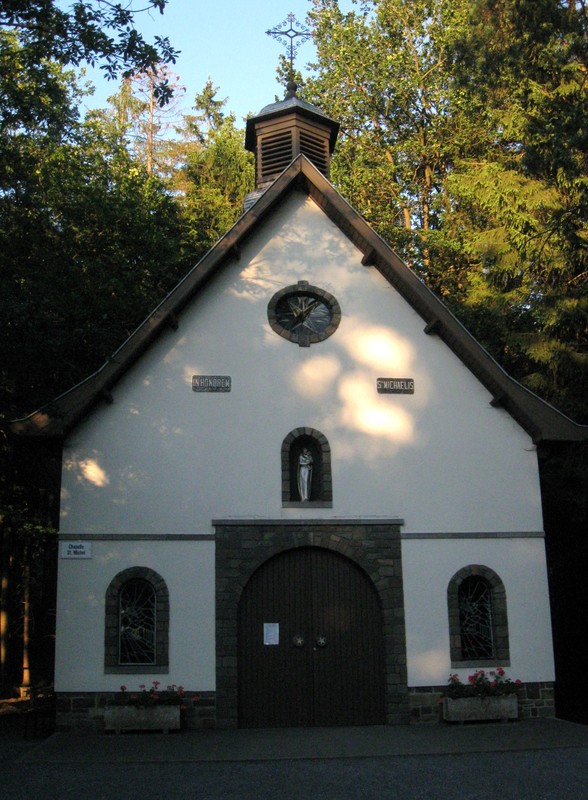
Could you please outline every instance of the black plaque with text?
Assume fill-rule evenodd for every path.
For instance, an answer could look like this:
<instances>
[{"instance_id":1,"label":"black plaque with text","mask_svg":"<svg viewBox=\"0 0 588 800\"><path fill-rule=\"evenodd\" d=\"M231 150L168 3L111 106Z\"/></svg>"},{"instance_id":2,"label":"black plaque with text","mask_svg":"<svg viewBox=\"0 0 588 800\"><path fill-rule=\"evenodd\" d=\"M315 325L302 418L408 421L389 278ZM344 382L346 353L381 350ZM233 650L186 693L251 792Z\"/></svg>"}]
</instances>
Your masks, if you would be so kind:
<instances>
[{"instance_id":1,"label":"black plaque with text","mask_svg":"<svg viewBox=\"0 0 588 800\"><path fill-rule=\"evenodd\" d=\"M377 391L381 394L414 394L414 379L408 378L377 378Z\"/></svg>"},{"instance_id":2,"label":"black plaque with text","mask_svg":"<svg viewBox=\"0 0 588 800\"><path fill-rule=\"evenodd\" d=\"M195 375L192 379L192 388L194 392L231 392L231 376L225 376Z\"/></svg>"}]
</instances>

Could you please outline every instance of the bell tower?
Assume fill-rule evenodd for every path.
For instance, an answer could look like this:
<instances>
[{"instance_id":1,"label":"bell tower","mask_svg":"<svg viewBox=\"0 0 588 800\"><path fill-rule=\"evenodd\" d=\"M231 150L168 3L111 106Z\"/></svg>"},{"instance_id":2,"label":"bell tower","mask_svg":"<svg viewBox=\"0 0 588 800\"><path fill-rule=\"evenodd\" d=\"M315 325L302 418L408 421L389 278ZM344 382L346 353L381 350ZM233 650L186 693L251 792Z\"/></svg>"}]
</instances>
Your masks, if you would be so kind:
<instances>
[{"instance_id":1,"label":"bell tower","mask_svg":"<svg viewBox=\"0 0 588 800\"><path fill-rule=\"evenodd\" d=\"M245 147L255 155L255 169L256 179L255 190L246 201L246 208L301 154L308 158L325 177L329 178L330 158L335 146L339 128L339 124L325 115L319 108L297 97L297 84L294 80L294 55L301 43L313 35L307 28L296 21L294 14L290 13L284 22L266 33L288 49L290 68L285 100L265 106L258 115L247 120Z\"/></svg>"},{"instance_id":2,"label":"bell tower","mask_svg":"<svg viewBox=\"0 0 588 800\"><path fill-rule=\"evenodd\" d=\"M335 146L339 128L339 124L327 116L317 107L297 97L297 86L292 80L288 85L285 100L265 106L258 115L247 120L245 147L255 155L256 180L256 190L265 190L299 154L305 155L325 177L329 178L330 158Z\"/></svg>"}]
</instances>

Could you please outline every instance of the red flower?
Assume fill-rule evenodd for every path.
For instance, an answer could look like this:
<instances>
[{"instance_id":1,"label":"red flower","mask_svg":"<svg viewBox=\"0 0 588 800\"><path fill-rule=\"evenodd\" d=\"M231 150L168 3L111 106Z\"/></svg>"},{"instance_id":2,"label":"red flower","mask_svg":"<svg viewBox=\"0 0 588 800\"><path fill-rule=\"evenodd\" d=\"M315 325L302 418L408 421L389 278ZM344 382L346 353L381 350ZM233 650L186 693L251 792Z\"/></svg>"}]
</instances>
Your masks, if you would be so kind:
<instances>
[{"instance_id":1,"label":"red flower","mask_svg":"<svg viewBox=\"0 0 588 800\"><path fill-rule=\"evenodd\" d=\"M522 685L522 681L520 679L516 679L515 682L516 685Z\"/></svg>"},{"instance_id":2,"label":"red flower","mask_svg":"<svg viewBox=\"0 0 588 800\"><path fill-rule=\"evenodd\" d=\"M124 693L127 689L128 688L124 685L121 685L120 687L120 691Z\"/></svg>"}]
</instances>

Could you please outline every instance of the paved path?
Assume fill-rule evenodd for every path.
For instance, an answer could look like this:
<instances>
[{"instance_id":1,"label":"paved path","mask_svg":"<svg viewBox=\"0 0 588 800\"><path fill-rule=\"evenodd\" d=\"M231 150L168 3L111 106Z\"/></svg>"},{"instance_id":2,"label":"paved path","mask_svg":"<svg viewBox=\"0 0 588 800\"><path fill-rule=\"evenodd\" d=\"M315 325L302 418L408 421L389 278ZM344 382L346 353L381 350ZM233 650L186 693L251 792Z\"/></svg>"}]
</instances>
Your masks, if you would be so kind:
<instances>
[{"instance_id":1,"label":"paved path","mask_svg":"<svg viewBox=\"0 0 588 800\"><path fill-rule=\"evenodd\" d=\"M28 741L0 734L0 796L16 800L183 800L316 800L418 800L588 800L588 727L549 719L545 721L484 725L389 728L290 729L274 731L212 731L203 733L100 735L55 734L44 740Z\"/></svg>"}]
</instances>

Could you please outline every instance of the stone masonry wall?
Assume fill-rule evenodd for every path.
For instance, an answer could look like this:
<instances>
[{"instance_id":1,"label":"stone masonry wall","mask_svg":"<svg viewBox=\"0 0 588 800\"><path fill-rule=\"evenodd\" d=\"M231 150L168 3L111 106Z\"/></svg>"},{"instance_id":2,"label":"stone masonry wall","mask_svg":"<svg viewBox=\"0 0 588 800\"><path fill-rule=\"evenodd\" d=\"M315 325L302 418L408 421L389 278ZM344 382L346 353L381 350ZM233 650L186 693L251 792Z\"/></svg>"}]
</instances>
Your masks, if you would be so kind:
<instances>
[{"instance_id":1,"label":"stone masonry wall","mask_svg":"<svg viewBox=\"0 0 588 800\"><path fill-rule=\"evenodd\" d=\"M555 716L554 691L554 686L552 682L529 682L518 687L517 692L519 715L519 719L551 718ZM445 686L432 686L430 687L415 687L409 688L410 724L437 723L442 720L442 706L439 701Z\"/></svg>"},{"instance_id":2,"label":"stone masonry wall","mask_svg":"<svg viewBox=\"0 0 588 800\"><path fill-rule=\"evenodd\" d=\"M73 693L58 693L56 699L56 729L62 731L73 730L83 732L102 732L104 728L104 707L113 703L116 693L109 693L71 692ZM214 728L216 724L216 698L214 692L205 692L199 693L187 692L184 703L185 707L182 711L182 728L196 730Z\"/></svg>"},{"instance_id":3,"label":"stone masonry wall","mask_svg":"<svg viewBox=\"0 0 588 800\"><path fill-rule=\"evenodd\" d=\"M398 724L410 721L407 695L405 627L400 538L400 521L323 520L291 521L214 521L216 529L216 592L217 702L217 723L219 727L233 728L238 726L238 606L242 591L254 571L271 557L291 548L309 546L331 549L356 562L371 579L381 603L384 631L386 682L386 724Z\"/></svg>"}]
</instances>

